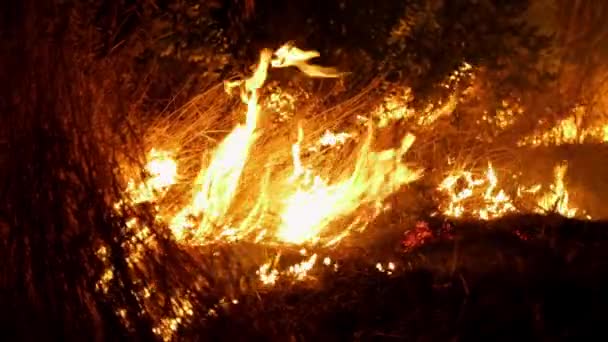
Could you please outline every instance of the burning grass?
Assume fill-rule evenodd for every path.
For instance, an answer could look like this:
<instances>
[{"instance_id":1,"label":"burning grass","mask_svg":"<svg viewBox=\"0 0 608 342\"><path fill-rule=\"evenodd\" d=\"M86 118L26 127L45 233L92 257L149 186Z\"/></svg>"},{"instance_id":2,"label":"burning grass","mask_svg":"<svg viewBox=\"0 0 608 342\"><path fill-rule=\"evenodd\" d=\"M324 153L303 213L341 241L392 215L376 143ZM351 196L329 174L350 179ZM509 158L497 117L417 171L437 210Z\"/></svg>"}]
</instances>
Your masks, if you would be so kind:
<instances>
[{"instance_id":1,"label":"burning grass","mask_svg":"<svg viewBox=\"0 0 608 342\"><path fill-rule=\"evenodd\" d=\"M370 299L363 294L379 291L370 284L389 286L383 295L398 296L394 286L420 286L435 294L435 282L428 279L420 285L418 277L429 276L417 260L412 265L412 254L399 252L370 256L378 246L364 241L393 238L387 245L392 251L404 231L411 230L403 242L408 251L435 237L428 224L398 221L392 230L377 225L396 220L387 213L403 211L420 218L494 220L519 213L557 213L567 217L591 218L584 208L578 208L568 188L567 164L560 161L553 163L552 177L526 178L530 175L515 171L520 152L527 148L514 142L532 138L508 139L514 145L450 127L458 105L465 102L475 80L475 68L466 62L442 84L452 92L445 98L416 109L409 89L375 100L363 93L326 109L311 95L295 97L275 84L267 90L263 85L273 69L294 66L311 77L336 78L343 75L334 69L316 66L308 61L319 54L287 45L275 51L263 50L252 77L209 89L176 112L152 123L147 134L148 158L143 178L133 177L126 182L125 199L114 204L117 211L125 206L144 205L152 221L129 218L125 224L136 239L127 244L128 262L134 265L144 262L142 250L157 248L151 225L167 227L179 249L203 263L201 270L213 270L208 277L200 277L167 296L150 286L139 287L134 296L148 312L161 297L170 309L155 313L153 332L166 340L191 333L188 327L207 326L211 334L227 320L240 324L252 336L272 338L296 336L339 338L336 332L313 319L308 329L295 326L306 317L307 304L298 299L289 305L290 296L306 298L321 306L319 318L350 310L362 315L346 331L353 333L371 313L358 306ZM565 131L559 135L553 129L530 140L547 144L584 143L583 137L602 142L595 129L577 129L559 124ZM505 102L496 116L465 124L487 126L499 131L507 131L521 116L523 109ZM455 278L457 265L453 263L445 285L469 293L461 274ZM201 305L199 291L216 289L214 305ZM113 276L107 269L98 282L98 291L107 293ZM257 316L274 317L291 306L291 313L275 322L261 320ZM443 225L440 230L452 239L461 226ZM340 288L341 281L357 283L352 292ZM411 336L399 326L394 336ZM371 338L375 333L364 329L357 333ZM528 239L528 235L511 234L510 239ZM414 193L424 186L430 190L426 193ZM407 317L407 308L396 322ZM436 302L414 303L435 306ZM118 307L117 316L126 317ZM317 302L326 297L328 304ZM410 196L402 203L397 199Z\"/></svg>"},{"instance_id":2,"label":"burning grass","mask_svg":"<svg viewBox=\"0 0 608 342\"><path fill-rule=\"evenodd\" d=\"M320 111L317 105L302 102L276 86L269 95L262 89L269 70L293 66L313 77L335 78L342 75L334 69L309 64L308 60L319 55L313 51L303 51L286 44L275 52L263 51L255 73L247 80L226 82L227 92L240 87L241 102L247 106L245 124L228 124L232 119L229 113L241 110L215 87L194 100L178 112L154 124L148 136L152 150L167 145L178 158L172 160L180 170L184 184L190 183L172 194L161 209L177 239L203 242L211 237L223 239L275 240L294 243L319 242L323 230L335 219L353 214L364 203L374 204L377 210L383 207L383 199L421 177L424 169L444 170L449 175L437 185L439 190L447 193L450 199L441 211L448 216L461 216L465 209L457 203L477 195L472 188L484 186L483 202L492 208L477 207L472 214L486 220L517 210L511 199L540 191L543 185L509 184L517 195L510 194L499 188L497 176L490 163L484 179L474 179L472 172L484 154L488 155L486 164L496 157L491 150L512 148L489 141L483 148L486 152L477 153L476 145L486 142L461 132L452 132L461 141L441 151L443 160L435 160L437 145L453 144L448 131L438 137L437 129L446 125L459 103L465 101L471 86L462 86L475 80L474 68L466 62L444 81L443 87L454 91L446 99L430 103L419 110L413 108L410 90L390 95L375 105L358 107L356 97L335 108ZM563 182L565 166L555 166L559 173L551 187L545 178L545 199L535 198L537 210L528 203L525 211L548 210L558 201L558 211L571 217L576 210L568 207L568 194ZM492 125L504 130L522 111L521 106L513 110L505 101L498 117L505 117ZM323 238L324 243L335 243L348 234L349 228ZM368 213L353 220L356 230L364 227L373 217ZM415 163L403 164L403 157L413 144L414 155L410 157ZM466 160L459 150L467 149L477 160ZM540 138L550 144L555 134L547 133ZM173 180L163 186L179 188L180 184ZM348 127L348 131L333 133L331 128ZM182 194L189 192L192 197L186 200ZM293 117L295 111L301 112L298 117ZM225 130L210 130L223 126ZM220 133L217 139L209 135ZM290 122L281 122L291 116Z\"/></svg>"},{"instance_id":3,"label":"burning grass","mask_svg":"<svg viewBox=\"0 0 608 342\"><path fill-rule=\"evenodd\" d=\"M374 133L370 123L364 135L363 142L351 148L350 154L342 156L352 160L352 164L330 170L326 165L318 172L314 165L304 165L303 160L304 130L299 122L295 141L288 142L279 135L273 135L274 141L265 141L264 145L272 144L277 149L255 154L264 146L255 142L264 132L265 127L258 127L261 113L258 102L259 94L270 68L279 68L293 65L313 77L338 77L338 73L332 69L320 67L306 63L308 59L317 56L316 52L302 51L288 45L276 50L274 60L269 51L263 51L256 70L250 79L226 82L226 89L229 93L233 88L241 87L240 96L243 103L247 106L245 124L237 124L212 151L208 163L201 164L201 170L193 181L192 202L174 214L168 223L176 238L194 243L203 243L212 239L234 239L275 240L294 243L315 242L322 238L325 243L335 243L348 234L349 229L329 235L322 232L330 222L342 216L349 215L363 204L370 203L380 204L382 199L394 192L402 185L417 179L420 173L399 162L415 140L413 135L404 135L399 147L378 152L371 150ZM314 145L309 144L308 153L315 153L321 148L338 144L336 136L344 140L350 133L333 134L326 128L324 133ZM150 179L141 185L159 193L170 184L154 184ZM247 179L246 171L255 172L258 177L250 176L249 181L257 184L243 183L242 179ZM323 156L323 164L328 164L330 155L326 152ZM153 172L152 179L169 177ZM360 228L360 218L354 220L353 228ZM136 202L141 194L131 193L130 197ZM176 170L171 167L171 177L174 183ZM265 217L276 218L278 222L267 221ZM162 163L152 156L151 163ZM242 200L244 193L249 197Z\"/></svg>"},{"instance_id":4,"label":"burning grass","mask_svg":"<svg viewBox=\"0 0 608 342\"><path fill-rule=\"evenodd\" d=\"M422 336L447 337L465 321L464 337L475 329L467 324L484 315L464 309L470 299L484 294L482 270L500 273L492 281L536 279L544 264L568 263L569 253L544 257L554 247L526 229L535 220L508 221L509 232L493 224L449 224L450 219L494 220L517 213L555 211L566 216L586 216L569 191L566 168L557 162L554 175L530 182L509 177L509 159L525 136L503 140L525 111L519 104L506 101L495 114L463 118L458 108L474 97L478 68L464 61L439 85L448 95L416 100L410 88L401 87L391 94L376 94L374 82L360 94L332 101L332 94L312 94L295 87L285 87L271 78L274 71L288 67L337 86L348 80L348 74L310 62L319 54L287 44L273 51L263 50L250 78L227 81L198 95L178 111L136 125L144 143L127 141L126 127L117 127L119 108L96 107L90 114L90 103L104 102L105 88L92 96L83 76L49 58L36 56L28 65L41 65L50 75L27 74L20 89L29 94L28 81L41 99L35 106L15 105L17 115L8 121L10 141L24 149L11 155L16 161L8 192L13 202L4 256L19 263L19 270L2 281L22 285L9 308L16 308L20 301L32 303L32 317L43 318L45 313L61 312L62 335L83 311L92 317L80 331L93 340L96 331L120 331L119 335L170 340L204 335L216 339L268 338L272 339L410 337ZM582 127L584 121L559 121L563 132L540 133L530 145L602 142L597 128ZM508 249L539 259L520 275L508 269L519 265L516 256L496 271L492 265ZM119 149L139 148L148 152L145 163ZM67 86L73 77L87 92L87 98ZM56 271L76 263L73 279ZM44 179L38 180L35 173L49 170ZM559 276L549 272L551 281Z\"/></svg>"}]
</instances>

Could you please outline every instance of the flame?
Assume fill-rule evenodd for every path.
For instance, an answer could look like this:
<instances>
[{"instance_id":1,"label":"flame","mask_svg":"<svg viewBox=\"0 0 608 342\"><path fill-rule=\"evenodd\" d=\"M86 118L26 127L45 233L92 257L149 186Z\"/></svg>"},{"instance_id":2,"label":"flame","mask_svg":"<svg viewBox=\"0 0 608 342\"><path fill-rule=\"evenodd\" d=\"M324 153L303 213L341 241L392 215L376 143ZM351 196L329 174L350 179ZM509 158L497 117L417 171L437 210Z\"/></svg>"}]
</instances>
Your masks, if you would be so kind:
<instances>
[{"instance_id":1,"label":"flame","mask_svg":"<svg viewBox=\"0 0 608 342\"><path fill-rule=\"evenodd\" d=\"M170 227L178 239L183 237L187 229L194 228L194 223L189 218L199 216L204 213L204 219L198 224L197 236L203 238L208 234L212 233L212 228L217 224L221 224L221 220L226 214L232 202L243 169L251 148L256 138L255 132L259 113L258 102L258 90L263 84L266 78L272 52L268 50L263 50L257 67L252 77L244 81L227 82L225 86L228 91L237 86L243 86L240 97L247 106L245 125L239 123L220 144L214 152L211 162L207 168L201 170L195 182L195 190L191 204L178 213L171 222Z\"/></svg>"},{"instance_id":2,"label":"flame","mask_svg":"<svg viewBox=\"0 0 608 342\"><path fill-rule=\"evenodd\" d=\"M272 68L294 67L310 77L336 78L344 74L335 69L312 64L311 60L321 55L316 51L304 51L288 43L274 51L262 50L255 69L249 78L223 83L227 94L238 93L242 104L244 117L214 148L205 154L205 162L194 178L187 202L176 210L163 208L155 218L168 224L176 241L187 244L203 244L215 240L229 242L240 239L257 242L304 245L300 252L302 261L278 269L281 253L258 267L257 274L262 285L274 285L280 280L302 281L313 278L315 267L320 264L338 270L338 264L329 257L322 257L308 249L312 245L333 246L355 231L364 229L384 208L384 200L403 186L420 178L423 172L406 165L401 161L416 139L412 134L403 135L399 147L378 151L373 149L374 134L373 125L384 127L400 119L422 131L451 114L460 100L456 87L466 79L474 78L473 66L465 63L440 85L454 91L447 99L429 104L421 110L412 109L413 95L409 88L388 96L369 116L357 115L369 128L361 144L352 143L354 150L347 160L329 156L358 133L321 131L306 136L312 142L305 146L305 121L298 122L296 139L278 147L283 162L291 156L291 168L288 163L276 163L273 155L256 154L258 138L265 134L260 114L270 110L278 113L282 121L290 120L296 110L296 98L279 88L262 99L261 91ZM440 211L447 217L471 217L483 220L495 219L519 210L513 201L532 196L538 212L555 211L570 218L580 212L572 206L564 180L567 165L560 165L555 168L555 181L544 194L541 184L529 186L517 185L515 194L507 192L492 164L488 163L487 169L477 173L461 170L450 172L437 188L447 195L447 202L440 204ZM152 149L148 154L148 162L145 166L146 175L142 181L129 180L125 195L132 204L151 202L157 210L164 195L180 179L174 151ZM574 115L559 122L552 130L524 139L524 144L577 143L594 139L608 142L608 125L582 129L580 118ZM153 331L165 340L171 340L179 327L194 315L188 292L175 294L169 298L172 314L156 320ZM129 267L143 262L144 246L152 247L156 242L149 226L139 218L127 218L126 227L131 236L124 242ZM484 115L483 120L503 129L513 124L523 110L520 104L505 102L495 115ZM106 267L95 286L99 292L108 293L115 274L108 261L108 249L102 246L97 255ZM250 166L259 178L259 188L249 194L243 186ZM135 296L144 308L156 290L151 285L137 290ZM391 261L374 265L378 271L390 275L402 268ZM311 155L321 150L325 165L315 164ZM414 238L422 242L431 235L428 228ZM217 315L217 306L208 310L208 316ZM238 304L237 299L222 299L223 303ZM263 159L263 163L253 164L254 156ZM119 315L124 318L127 312L118 310Z\"/></svg>"},{"instance_id":3,"label":"flame","mask_svg":"<svg viewBox=\"0 0 608 342\"><path fill-rule=\"evenodd\" d=\"M298 264L293 265L289 267L289 274L293 275L294 278L301 281L307 277L309 271L315 266L317 259L317 254L313 254L310 258Z\"/></svg>"},{"instance_id":4,"label":"flame","mask_svg":"<svg viewBox=\"0 0 608 342\"><path fill-rule=\"evenodd\" d=\"M407 135L403 138L400 148L378 152L370 151L371 137L371 129L366 142L361 149L353 172L347 179L331 184L319 176L314 176L310 185L310 176L299 185L298 190L285 201L285 207L281 215L281 225L278 231L278 237L282 242L299 243L311 242L315 243L321 241L321 234L330 222L354 211L363 204L372 202L381 201L400 187L419 178L421 173L410 169L399 162L415 140L414 135ZM294 146L294 175L302 174L301 160L298 155L300 140Z\"/></svg>"},{"instance_id":5,"label":"flame","mask_svg":"<svg viewBox=\"0 0 608 342\"><path fill-rule=\"evenodd\" d=\"M316 264L319 256L315 253L306 259L298 263L291 265L285 270L281 271L273 267L273 265L277 264L280 258L280 254L279 254L271 260L265 263L258 269L257 274L261 283L265 285L274 285L281 278L288 278L294 281L302 281L309 278L309 272L313 269ZM329 265L332 261L327 256L324 260L324 264Z\"/></svg>"},{"instance_id":6,"label":"flame","mask_svg":"<svg viewBox=\"0 0 608 342\"><path fill-rule=\"evenodd\" d=\"M567 169L567 164L563 164L555 167L554 172L554 182L550 187L550 191L541 198L538 203L541 212L547 212L554 211L566 217L575 217L579 209L570 207L569 198L569 194L564 183L564 179Z\"/></svg>"},{"instance_id":7,"label":"flame","mask_svg":"<svg viewBox=\"0 0 608 342\"><path fill-rule=\"evenodd\" d=\"M250 234L261 221L266 211L279 209L280 222L274 237L277 241L295 243L335 243L345 236L354 228L364 226L372 217L358 218L350 225L333 235L331 239L324 236L330 223L354 212L364 203L379 203L401 186L417 179L420 174L399 162L414 141L414 135L405 136L399 148L379 152L371 151L372 133L371 126L365 144L359 149L354 169L348 176L332 183L303 164L301 153L304 135L302 126L298 124L298 139L291 147L293 166L293 172L286 182L289 186L277 191L276 184L282 182L271 177L268 169L254 207L240 224L233 220L230 210L237 192L244 167L250 157L252 147L260 133L257 124L260 108L258 101L258 91L263 85L270 68L280 68L295 66L310 77L337 77L341 74L333 69L310 64L309 60L320 55L315 51L303 51L287 43L272 54L269 50L263 50L255 71L249 79L225 82L225 90L230 93L235 88L240 89L241 100L247 105L245 124L237 125L213 151L209 165L201 170L195 182L191 203L173 216L169 224L176 239L203 242L213 238L237 239ZM322 146L331 146L343 143L351 135L346 133L334 134L327 130L318 143ZM258 231L256 241L268 236L265 228ZM278 192L269 197L268 191ZM272 198L279 198L278 203Z\"/></svg>"},{"instance_id":8,"label":"flame","mask_svg":"<svg viewBox=\"0 0 608 342\"><path fill-rule=\"evenodd\" d=\"M333 133L328 130L326 130L324 134L319 140L319 145L324 146L338 146L344 144L348 138L350 138L352 135L348 133L343 132L339 133Z\"/></svg>"},{"instance_id":9,"label":"flame","mask_svg":"<svg viewBox=\"0 0 608 342\"><path fill-rule=\"evenodd\" d=\"M298 48L289 43L287 43L274 52L275 56L271 63L272 67L277 68L282 68L294 66L307 75L311 77L317 77L332 78L342 76L336 69L328 67L324 67L308 64L308 60L321 56L317 51L305 51Z\"/></svg>"},{"instance_id":10,"label":"flame","mask_svg":"<svg viewBox=\"0 0 608 342\"><path fill-rule=\"evenodd\" d=\"M466 216L484 220L499 218L506 214L518 212L522 210L514 205L512 200L505 190L499 189L498 178L490 162L484 177L476 178L471 171L461 171L450 174L443 180L438 189L448 195L449 200L440 207L441 213L448 217L458 218ZM531 201L536 209L532 211L540 213L556 212L566 217L574 217L581 212L570 204L568 191L564 182L564 178L567 170L567 163L555 166L553 184L549 185L548 191L542 192L543 187L540 183L529 186L517 185L515 196L520 202ZM580 217L589 218L588 214Z\"/></svg>"},{"instance_id":11,"label":"flame","mask_svg":"<svg viewBox=\"0 0 608 342\"><path fill-rule=\"evenodd\" d=\"M536 146L547 146L569 144L580 144L592 142L599 143L608 142L608 124L596 119L584 125L583 124L586 113L584 106L577 106L571 115L559 121L552 127L546 130L530 135L519 141L518 145L523 146L529 145Z\"/></svg>"},{"instance_id":12,"label":"flame","mask_svg":"<svg viewBox=\"0 0 608 342\"><path fill-rule=\"evenodd\" d=\"M151 149L147 156L148 162L144 167L148 176L143 182L136 183L133 179L129 180L126 191L130 200L134 203L138 203L149 202L157 200L159 194L176 183L177 177L177 163L173 157L173 152L153 149Z\"/></svg>"},{"instance_id":13,"label":"flame","mask_svg":"<svg viewBox=\"0 0 608 342\"><path fill-rule=\"evenodd\" d=\"M491 163L488 163L488 167L483 178L477 178L469 171L461 171L448 175L441 183L438 189L443 192L448 194L449 200L447 205L442 206L442 213L449 217L461 217L466 214L484 220L494 219L516 210L511 199L502 188L497 191L498 179Z\"/></svg>"}]
</instances>

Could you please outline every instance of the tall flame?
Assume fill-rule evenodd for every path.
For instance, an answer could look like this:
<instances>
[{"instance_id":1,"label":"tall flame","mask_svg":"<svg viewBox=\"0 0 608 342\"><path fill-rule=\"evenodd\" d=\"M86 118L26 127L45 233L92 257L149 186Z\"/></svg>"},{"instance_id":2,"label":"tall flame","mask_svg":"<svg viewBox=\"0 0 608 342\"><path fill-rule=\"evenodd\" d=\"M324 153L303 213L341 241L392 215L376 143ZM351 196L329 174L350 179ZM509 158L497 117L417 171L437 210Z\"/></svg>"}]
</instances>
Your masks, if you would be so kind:
<instances>
[{"instance_id":1,"label":"tall flame","mask_svg":"<svg viewBox=\"0 0 608 342\"><path fill-rule=\"evenodd\" d=\"M556 165L554 172L555 179L554 182L550 187L550 191L543 196L539 201L538 204L542 212L555 211L560 214L567 217L574 217L579 209L570 207L569 198L569 194L564 183L564 179L567 169L567 164Z\"/></svg>"},{"instance_id":2,"label":"tall flame","mask_svg":"<svg viewBox=\"0 0 608 342\"><path fill-rule=\"evenodd\" d=\"M400 148L377 152L370 151L372 133L370 129L367 140L361 149L353 172L347 179L333 184L329 184L319 176L314 176L311 184L304 183L299 186L297 191L285 201L285 207L281 215L281 225L278 232L278 236L280 240L293 243L316 242L321 238L321 232L333 220L354 211L363 204L375 201L382 201L401 186L417 179L421 175L420 171L414 171L399 162L415 140L414 135L407 135L403 138ZM294 175L300 173L302 168L299 155L295 152L299 151L299 142L294 145Z\"/></svg>"},{"instance_id":3,"label":"tall flame","mask_svg":"<svg viewBox=\"0 0 608 342\"><path fill-rule=\"evenodd\" d=\"M380 202L401 186L418 178L421 172L412 170L399 162L414 141L413 135L407 135L399 148L378 152L371 151L372 134L371 125L368 137L358 153L354 169L349 176L332 184L303 164L301 157L301 146L304 136L303 129L299 124L297 141L292 145L293 173L285 182L290 185L271 189L281 199L276 203L269 203L276 195L268 197L269 185L278 183L270 177L270 170L264 178L262 189L253 208L241 223L233 226L230 210L237 192L243 171L259 132L257 126L259 112L258 91L263 86L270 68L282 68L294 66L311 77L337 77L341 74L334 69L310 64L309 60L319 56L318 52L301 50L288 43L274 52L263 50L256 69L250 79L225 82L226 92L238 87L243 103L247 105L246 122L235 127L216 148L208 166L200 171L195 181L191 203L175 215L169 225L179 241L188 235L200 242L212 237L225 236L236 238L248 235L267 210L279 210L280 224L273 239L294 243L319 242L331 222L353 212L363 204ZM326 131L322 145L331 146L344 141L349 135L345 133L332 136ZM342 238L355 226L351 225L336 235ZM268 234L265 228L258 232L256 240ZM340 240L334 236L332 242ZM290 189L296 191L290 195Z\"/></svg>"},{"instance_id":4,"label":"tall flame","mask_svg":"<svg viewBox=\"0 0 608 342\"><path fill-rule=\"evenodd\" d=\"M187 217L192 216L198 216L204 213L203 219L199 224L196 236L203 237L210 233L212 226L223 223L219 221L227 214L237 188L241 174L252 146L256 138L255 132L259 113L257 89L261 88L266 78L272 52L263 49L257 68L252 77L244 81L226 82L226 88L228 92L235 86L243 86L241 92L241 98L247 106L246 119L245 125L239 123L219 145L213 155L212 161L207 168L201 170L195 182L195 190L191 205L178 213L171 224L171 228L178 237L183 237L185 229L192 228L193 223Z\"/></svg>"}]
</instances>

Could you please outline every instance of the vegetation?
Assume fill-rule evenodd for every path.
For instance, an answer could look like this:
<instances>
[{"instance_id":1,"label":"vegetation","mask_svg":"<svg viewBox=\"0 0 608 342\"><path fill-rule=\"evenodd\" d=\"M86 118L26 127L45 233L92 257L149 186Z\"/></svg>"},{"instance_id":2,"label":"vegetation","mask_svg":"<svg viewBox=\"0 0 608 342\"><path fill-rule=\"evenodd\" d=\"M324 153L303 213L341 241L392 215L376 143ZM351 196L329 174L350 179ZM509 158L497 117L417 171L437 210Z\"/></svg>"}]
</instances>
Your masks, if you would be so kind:
<instances>
[{"instance_id":1,"label":"vegetation","mask_svg":"<svg viewBox=\"0 0 608 342\"><path fill-rule=\"evenodd\" d=\"M126 161L142 164L150 125L167 119L197 94L216 94L219 81L248 72L261 47L275 47L292 39L300 46L321 51L324 63L352 73L340 81L301 80L286 71L272 80L313 99L307 113L323 112L336 122L377 106L388 95L411 90L411 107L417 110L455 95L459 101L443 125L417 131L426 142L415 153L432 167L450 148L494 154L497 145L513 141L536 127L539 115L554 121L591 93L585 91L560 98L564 79L571 79L579 66L562 43L524 19L529 1L467 0L445 1L282 1L204 1L184 0L46 1L25 0L0 4L0 36L4 42L0 52L0 175L0 327L20 340L40 339L87 340L156 339L154 323L175 309L170 299L197 285L188 298L198 313L205 312L228 293L239 298L243 304L222 312L214 320L203 314L177 334L184 339L346 339L545 338L566 339L596 332L589 324L604 317L597 307L605 302L605 236L602 222L587 228L587 223L528 217L493 224L459 223L455 240L438 239L409 253L394 250L398 237L388 234L390 252L379 256L392 258L405 268L393 277L374 272L374 260L355 253L334 256L345 264L339 273L319 274L315 286L278 287L267 292L242 275L251 268L236 247L211 247L195 251L176 245L166 227L154 221L151 208L132 205L116 210L125 182L122 166ZM140 264L127 261L133 236L126 219L134 216L150 226L155 248L144 248ZM483 127L476 124L482 113L497 117L509 102L526 109L522 120L497 134L495 125ZM479 72L447 88L440 85L466 62ZM143 304L136 294L152 283L161 294ZM101 296L98 281L108 267L112 270L110 291ZM585 65L589 72L603 68L600 54ZM532 231L525 240L510 232L513 226ZM396 219L391 221L400 235L408 224ZM591 46L598 47L606 35L602 32ZM491 305L505 305L500 314ZM230 99L217 107L230 108ZM405 119L395 129L404 131Z\"/></svg>"}]
</instances>

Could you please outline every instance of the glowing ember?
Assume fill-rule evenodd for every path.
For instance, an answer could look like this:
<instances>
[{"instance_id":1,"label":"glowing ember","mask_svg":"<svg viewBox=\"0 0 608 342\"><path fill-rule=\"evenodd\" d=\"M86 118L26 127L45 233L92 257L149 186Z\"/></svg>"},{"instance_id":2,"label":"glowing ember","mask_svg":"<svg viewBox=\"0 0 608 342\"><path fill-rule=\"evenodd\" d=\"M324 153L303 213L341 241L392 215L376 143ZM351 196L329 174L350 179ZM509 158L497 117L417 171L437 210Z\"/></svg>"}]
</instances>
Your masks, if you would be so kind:
<instances>
[{"instance_id":1,"label":"glowing ember","mask_svg":"<svg viewBox=\"0 0 608 342\"><path fill-rule=\"evenodd\" d=\"M307 277L309 271L313 268L316 263L317 259L317 254L313 254L310 258L298 264L289 267L289 273L294 276L296 280L302 280Z\"/></svg>"},{"instance_id":2,"label":"glowing ember","mask_svg":"<svg viewBox=\"0 0 608 342\"><path fill-rule=\"evenodd\" d=\"M373 112L373 117L377 118L379 127L385 127L394 122L402 119L406 119L415 116L415 111L410 108L410 104L413 100L413 96L410 88L404 88L395 94L391 94L385 97L382 104Z\"/></svg>"},{"instance_id":3,"label":"glowing ember","mask_svg":"<svg viewBox=\"0 0 608 342\"><path fill-rule=\"evenodd\" d=\"M308 278L310 272L316 264L318 257L316 253L301 262L291 265L286 270L280 271L272 266L277 264L280 258L280 254L278 255L270 261L264 264L258 269L257 274L261 283L265 285L273 285L281 278L287 278L296 281L302 281ZM326 265L330 265L331 261L327 256L323 262Z\"/></svg>"},{"instance_id":4,"label":"glowing ember","mask_svg":"<svg viewBox=\"0 0 608 342\"><path fill-rule=\"evenodd\" d=\"M182 323L186 323L189 318L194 315L194 308L191 302L186 297L170 298L171 308L174 314L171 316L162 318L156 326L151 330L156 334L160 336L164 341L169 341L173 340L174 335Z\"/></svg>"},{"instance_id":5,"label":"glowing ember","mask_svg":"<svg viewBox=\"0 0 608 342\"><path fill-rule=\"evenodd\" d=\"M271 263L269 262L262 265L257 272L259 276L260 281L265 285L270 285L275 284L278 278L279 274L278 270L274 269L271 268Z\"/></svg>"},{"instance_id":6,"label":"glowing ember","mask_svg":"<svg viewBox=\"0 0 608 342\"><path fill-rule=\"evenodd\" d=\"M285 122L289 120L295 114L296 108L296 98L292 95L281 88L277 86L271 88L271 91L267 98L263 99L263 106L265 110L276 115L276 120L279 122Z\"/></svg>"},{"instance_id":7,"label":"glowing ember","mask_svg":"<svg viewBox=\"0 0 608 342\"><path fill-rule=\"evenodd\" d=\"M389 262L385 265L379 262L377 263L376 263L375 267L378 271L382 273L386 273L388 275L392 275L396 268L395 263L393 262Z\"/></svg>"},{"instance_id":8,"label":"glowing ember","mask_svg":"<svg viewBox=\"0 0 608 342\"><path fill-rule=\"evenodd\" d=\"M453 91L447 100L440 100L435 103L428 103L426 107L421 111L417 111L412 108L412 103L414 99L410 88L405 88L400 90L395 94L390 94L384 98L382 104L375 109L372 116L377 122L378 127L385 127L397 121L402 120L419 127L430 126L440 119L448 116L453 113L458 103L459 99L455 90L455 85L459 84L464 76L472 77L471 66L465 63L461 68L455 71L443 85L444 87ZM367 122L367 119L361 118L363 122Z\"/></svg>"},{"instance_id":9,"label":"glowing ember","mask_svg":"<svg viewBox=\"0 0 608 342\"><path fill-rule=\"evenodd\" d=\"M500 106L496 110L492 116L486 111L479 121L478 119L477 123L483 121L491 125L499 130L503 130L512 125L524 114L524 109L519 102L512 100L505 100L507 99L501 101Z\"/></svg>"}]
</instances>

